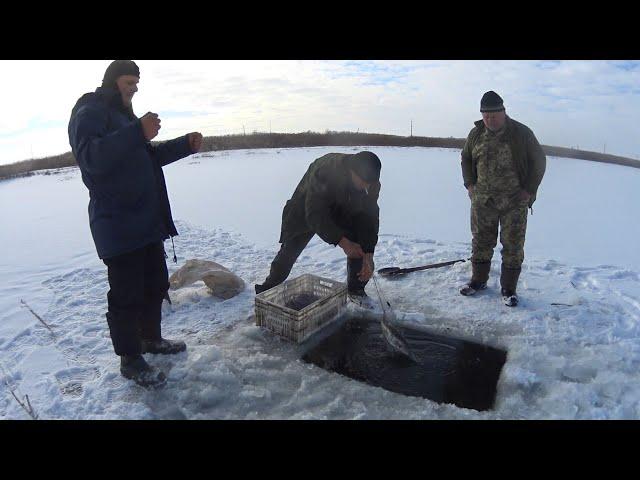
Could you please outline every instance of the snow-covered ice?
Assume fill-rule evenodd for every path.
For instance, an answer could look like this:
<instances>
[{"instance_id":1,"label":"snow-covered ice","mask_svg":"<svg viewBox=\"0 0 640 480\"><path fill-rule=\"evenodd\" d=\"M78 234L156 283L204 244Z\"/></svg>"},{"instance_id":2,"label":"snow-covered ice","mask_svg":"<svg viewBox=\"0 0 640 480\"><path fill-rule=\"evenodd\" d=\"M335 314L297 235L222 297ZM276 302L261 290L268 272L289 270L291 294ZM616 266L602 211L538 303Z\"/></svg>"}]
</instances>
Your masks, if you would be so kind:
<instances>
[{"instance_id":1,"label":"snow-covered ice","mask_svg":"<svg viewBox=\"0 0 640 480\"><path fill-rule=\"evenodd\" d=\"M163 330L167 337L187 340L188 352L168 357L149 355L150 361L168 371L167 387L149 392L120 376L105 320L107 283L106 268L95 254L87 222L88 195L76 169L0 182L0 273L0 418L29 418L10 393L28 397L39 418L92 419L208 418L381 419L441 419L640 418L640 253L637 248L640 187L640 169L552 157L528 226L525 262L519 288L521 303L515 310L502 306L498 283L501 256L496 248L488 290L472 298L461 298L456 289L471 274L468 262L411 274L399 280L378 279L401 321L422 325L436 332L475 340L508 350L508 358L499 381L495 409L483 413L389 392L323 370L300 360L303 348L282 340L253 325L253 284L263 280L277 250L282 207L310 162L328 151L353 151L351 147L206 152L165 168L172 208L180 234L175 240L179 264L168 263L171 275L190 257L220 262L248 283L241 295L225 301L212 297L202 281L171 293L173 305L163 304ZM364 146L382 158L381 232L375 266L413 266L469 257L468 199L461 182L458 150ZM342 252L315 237L294 266L292 277L308 272L342 280L347 276ZM21 298L53 328L52 334L19 302Z\"/></svg>"}]
</instances>

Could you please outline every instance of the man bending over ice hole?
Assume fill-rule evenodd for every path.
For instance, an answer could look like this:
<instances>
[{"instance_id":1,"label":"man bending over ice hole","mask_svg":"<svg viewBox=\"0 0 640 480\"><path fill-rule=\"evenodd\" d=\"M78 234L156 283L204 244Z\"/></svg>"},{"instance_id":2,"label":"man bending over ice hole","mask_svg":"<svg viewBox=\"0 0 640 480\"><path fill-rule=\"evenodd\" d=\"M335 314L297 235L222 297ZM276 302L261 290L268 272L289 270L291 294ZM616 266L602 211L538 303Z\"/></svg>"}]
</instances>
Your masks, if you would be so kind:
<instances>
[{"instance_id":1,"label":"man bending over ice hole","mask_svg":"<svg viewBox=\"0 0 640 480\"><path fill-rule=\"evenodd\" d=\"M286 280L295 262L315 233L327 243L341 247L347 257L348 295L351 300L361 305L368 303L365 288L374 271L373 255L378 240L379 220L379 208L377 202L381 186L379 181L381 166L379 158L372 152L365 151L355 154L330 153L317 159L312 163L283 209L280 241L282 245L271 265L270 273L265 282L254 286L257 294L279 285Z\"/></svg>"}]
</instances>

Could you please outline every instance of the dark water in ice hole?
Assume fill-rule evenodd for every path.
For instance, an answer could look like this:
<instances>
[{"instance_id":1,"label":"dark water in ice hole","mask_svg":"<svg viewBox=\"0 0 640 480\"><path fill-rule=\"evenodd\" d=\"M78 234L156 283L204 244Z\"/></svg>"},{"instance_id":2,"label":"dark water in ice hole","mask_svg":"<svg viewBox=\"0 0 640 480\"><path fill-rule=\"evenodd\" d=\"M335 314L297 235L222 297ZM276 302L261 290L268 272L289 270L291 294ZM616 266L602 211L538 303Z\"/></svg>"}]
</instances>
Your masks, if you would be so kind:
<instances>
[{"instance_id":1,"label":"dark water in ice hole","mask_svg":"<svg viewBox=\"0 0 640 480\"><path fill-rule=\"evenodd\" d=\"M418 363L390 350L381 330L380 321L369 318L350 317L338 322L340 326L334 326L335 331L311 347L303 357L304 361L363 382L405 395L425 398L441 403L451 403L464 408L469 408L481 411L493 408L499 376L507 355L506 351L456 338L433 334L422 330L399 327Z\"/></svg>"},{"instance_id":2,"label":"dark water in ice hole","mask_svg":"<svg viewBox=\"0 0 640 480\"><path fill-rule=\"evenodd\" d=\"M320 299L320 297L307 293L301 293L303 294L298 294L293 297L285 303L285 307L290 308L294 310L299 311Z\"/></svg>"}]
</instances>

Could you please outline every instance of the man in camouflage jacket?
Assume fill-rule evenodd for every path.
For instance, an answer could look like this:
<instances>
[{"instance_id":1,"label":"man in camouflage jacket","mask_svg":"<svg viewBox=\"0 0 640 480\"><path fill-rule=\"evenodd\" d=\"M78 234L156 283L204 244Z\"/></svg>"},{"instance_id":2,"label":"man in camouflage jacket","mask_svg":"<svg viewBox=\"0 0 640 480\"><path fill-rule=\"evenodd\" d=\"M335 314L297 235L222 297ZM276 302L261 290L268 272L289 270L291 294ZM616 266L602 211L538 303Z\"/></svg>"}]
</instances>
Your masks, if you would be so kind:
<instances>
[{"instance_id":1,"label":"man in camouflage jacket","mask_svg":"<svg viewBox=\"0 0 640 480\"><path fill-rule=\"evenodd\" d=\"M482 96L481 104L482 120L477 122L469 134L461 155L461 162L464 184L471 200L472 262L472 279L459 290L462 295L469 296L486 287L489 275L494 248L497 242L498 226L500 226L500 239L502 246L501 289L505 305L514 306L518 303L516 288L523 260L527 218L527 206L531 209L546 168L546 157L533 132L526 126L506 116L502 98L492 90Z\"/></svg>"}]
</instances>

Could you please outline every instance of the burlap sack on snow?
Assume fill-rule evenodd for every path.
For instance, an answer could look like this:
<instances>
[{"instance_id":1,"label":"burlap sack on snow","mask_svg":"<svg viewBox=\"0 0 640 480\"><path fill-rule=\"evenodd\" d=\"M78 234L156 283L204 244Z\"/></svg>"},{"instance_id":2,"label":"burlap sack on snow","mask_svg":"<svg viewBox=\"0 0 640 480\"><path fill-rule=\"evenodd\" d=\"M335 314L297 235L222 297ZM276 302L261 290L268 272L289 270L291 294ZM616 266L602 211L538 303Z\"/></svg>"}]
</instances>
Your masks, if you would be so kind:
<instances>
[{"instance_id":1,"label":"burlap sack on snow","mask_svg":"<svg viewBox=\"0 0 640 480\"><path fill-rule=\"evenodd\" d=\"M224 299L228 299L233 297L240 293L244 288L245 284L243 280L225 267L215 262L211 261L195 259L190 259L177 271L169 277L170 287L173 290L178 289L192 284L199 280L203 280L214 296Z\"/></svg>"}]
</instances>

